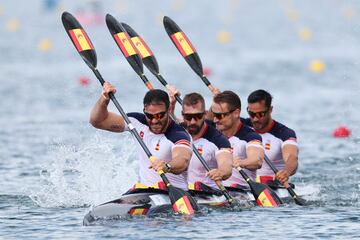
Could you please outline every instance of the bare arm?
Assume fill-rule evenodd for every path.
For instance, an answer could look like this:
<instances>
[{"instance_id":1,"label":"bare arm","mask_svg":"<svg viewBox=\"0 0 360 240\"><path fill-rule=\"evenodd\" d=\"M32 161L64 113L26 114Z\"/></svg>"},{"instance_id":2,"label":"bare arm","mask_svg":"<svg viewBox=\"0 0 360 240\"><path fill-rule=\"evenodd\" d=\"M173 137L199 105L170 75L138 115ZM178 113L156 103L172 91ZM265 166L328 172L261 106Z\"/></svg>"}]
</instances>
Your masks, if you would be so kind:
<instances>
[{"instance_id":1,"label":"bare arm","mask_svg":"<svg viewBox=\"0 0 360 240\"><path fill-rule=\"evenodd\" d=\"M223 151L221 152L216 154L216 158L218 167L219 168L210 170L207 174L212 180L217 181L225 180L229 178L231 176L232 172L233 157L231 152Z\"/></svg>"},{"instance_id":2,"label":"bare arm","mask_svg":"<svg viewBox=\"0 0 360 240\"><path fill-rule=\"evenodd\" d=\"M285 144L282 150L283 157L285 164L285 169L289 174L290 176L295 174L297 170L298 166L298 147L294 145L289 144Z\"/></svg>"},{"instance_id":3,"label":"bare arm","mask_svg":"<svg viewBox=\"0 0 360 240\"><path fill-rule=\"evenodd\" d=\"M249 170L255 170L261 168L264 156L264 150L261 148L252 146L248 146L246 150L247 158L245 159L234 159L234 166L236 167L240 166L241 168L245 168Z\"/></svg>"},{"instance_id":4,"label":"bare arm","mask_svg":"<svg viewBox=\"0 0 360 240\"><path fill-rule=\"evenodd\" d=\"M120 132L124 131L125 123L122 117L121 116L114 113L108 111L107 107L109 103L109 92L115 92L116 90L110 83L106 82L104 85L102 94L98 100L93 107L90 114L90 120L89 122L96 128L97 128L114 132Z\"/></svg>"},{"instance_id":5,"label":"bare arm","mask_svg":"<svg viewBox=\"0 0 360 240\"><path fill-rule=\"evenodd\" d=\"M183 147L174 147L172 153L172 159L169 163L171 166L171 173L177 174L181 174L183 172L187 169L190 162L191 156L192 158L192 153L191 149Z\"/></svg>"}]
</instances>

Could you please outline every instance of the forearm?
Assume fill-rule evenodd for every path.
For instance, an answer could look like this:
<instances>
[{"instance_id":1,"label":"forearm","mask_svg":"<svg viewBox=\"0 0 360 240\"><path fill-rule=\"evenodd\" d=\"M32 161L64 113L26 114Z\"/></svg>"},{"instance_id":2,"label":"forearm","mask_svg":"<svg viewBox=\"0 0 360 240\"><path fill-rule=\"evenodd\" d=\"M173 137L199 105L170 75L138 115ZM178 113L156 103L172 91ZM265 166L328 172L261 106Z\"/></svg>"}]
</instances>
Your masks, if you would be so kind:
<instances>
[{"instance_id":1,"label":"forearm","mask_svg":"<svg viewBox=\"0 0 360 240\"><path fill-rule=\"evenodd\" d=\"M259 148L255 147L249 147L246 152L247 152L247 158L242 160L240 166L249 170L256 170L261 168L263 162L264 154L263 150Z\"/></svg>"},{"instance_id":2,"label":"forearm","mask_svg":"<svg viewBox=\"0 0 360 240\"><path fill-rule=\"evenodd\" d=\"M169 162L168 162L171 166L171 170L170 172L174 174L180 174L184 172L188 167L192 154L191 150L186 148L182 148L178 147L173 150L172 156L172 160Z\"/></svg>"},{"instance_id":3,"label":"forearm","mask_svg":"<svg viewBox=\"0 0 360 240\"><path fill-rule=\"evenodd\" d=\"M226 180L227 179L231 176L232 172L232 162L233 160L232 153L228 152L221 152L223 153L218 153L216 156L217 163L218 165L218 169L221 173L222 177L222 180Z\"/></svg>"},{"instance_id":4,"label":"forearm","mask_svg":"<svg viewBox=\"0 0 360 240\"><path fill-rule=\"evenodd\" d=\"M108 117L109 113L107 109L107 108L109 101L110 100L106 100L102 95L95 104L92 109L90 115L90 122L94 127L99 128L99 127L104 120Z\"/></svg>"},{"instance_id":5,"label":"forearm","mask_svg":"<svg viewBox=\"0 0 360 240\"><path fill-rule=\"evenodd\" d=\"M289 155L286 161L285 160L285 165L284 169L288 172L290 176L294 175L296 173L298 166L298 157L294 155Z\"/></svg>"}]
</instances>

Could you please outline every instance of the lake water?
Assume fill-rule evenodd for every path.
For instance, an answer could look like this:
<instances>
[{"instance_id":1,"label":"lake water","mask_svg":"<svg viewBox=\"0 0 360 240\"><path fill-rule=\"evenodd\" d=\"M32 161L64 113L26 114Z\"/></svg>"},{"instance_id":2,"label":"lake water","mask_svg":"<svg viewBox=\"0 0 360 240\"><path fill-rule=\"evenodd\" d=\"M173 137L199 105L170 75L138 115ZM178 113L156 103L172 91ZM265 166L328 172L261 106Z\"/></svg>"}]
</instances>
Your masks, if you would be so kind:
<instances>
[{"instance_id":1,"label":"lake water","mask_svg":"<svg viewBox=\"0 0 360 240\"><path fill-rule=\"evenodd\" d=\"M0 63L1 77L0 126L0 239L99 239L103 238L152 239L233 239L246 238L259 239L270 238L283 239L296 238L351 239L360 238L360 156L359 151L360 137L360 80L360 5L359 1L321 0L264 0L192 1L188 0L156 1L35 1L3 0L0 4ZM104 23L104 14L109 13L132 26L145 39L157 58L162 75L184 93L195 91L202 93L210 105L211 95L199 78L190 69L170 41L162 25L162 16L169 16L179 24L190 39L201 57L203 66L211 70L209 80L220 89L230 89L238 92L245 107L246 97L251 91L261 88L269 90L274 97L273 117L297 131L300 150L300 166L297 174L292 179L299 189L314 193L308 198L313 205L302 207L292 204L275 209L253 208L240 211L226 211L214 210L186 221L176 217L139 218L101 223L86 227L82 226L82 219L91 206L117 198L137 181L136 143L129 134L115 134L94 129L88 122L90 110L102 90L96 78L78 55L65 32L61 22L61 11L76 13L92 41L97 52L99 70L104 78L116 85L118 89L116 97L126 111L141 111L146 88L125 60L112 39ZM351 137L340 139L332 137L333 130L342 124L352 130ZM318 59L325 63L325 69L318 74L309 70L309 63ZM146 71L153 84L160 88L160 84ZM82 86L79 79L89 79L89 85ZM218 36L224 41L230 38L228 43L219 43Z\"/></svg>"}]
</instances>

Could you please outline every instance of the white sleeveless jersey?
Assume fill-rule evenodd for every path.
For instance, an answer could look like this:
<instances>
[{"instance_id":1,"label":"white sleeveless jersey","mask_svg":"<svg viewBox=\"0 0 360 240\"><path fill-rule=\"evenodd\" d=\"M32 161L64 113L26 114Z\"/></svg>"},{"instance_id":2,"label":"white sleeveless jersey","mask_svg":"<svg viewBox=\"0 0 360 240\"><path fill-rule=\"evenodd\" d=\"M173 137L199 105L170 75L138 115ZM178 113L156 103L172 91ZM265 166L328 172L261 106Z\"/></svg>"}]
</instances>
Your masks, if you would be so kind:
<instances>
[{"instance_id":1,"label":"white sleeveless jersey","mask_svg":"<svg viewBox=\"0 0 360 240\"><path fill-rule=\"evenodd\" d=\"M236 134L229 138L230 143L232 148L234 158L247 159L246 149L251 146L256 147L263 149L261 141L261 136L254 131L253 129L246 125L241 124ZM224 182L224 186L229 186L239 184L239 185L248 187L248 184L240 174L234 167L232 171L232 176ZM248 169L243 169L251 179L255 180L256 176L256 171L246 170Z\"/></svg>"},{"instance_id":2,"label":"white sleeveless jersey","mask_svg":"<svg viewBox=\"0 0 360 240\"><path fill-rule=\"evenodd\" d=\"M285 145L289 144L293 145L298 146L296 137L296 133L291 129L280 123L273 121L272 126L268 132L264 133L259 133L262 138L262 143L264 147L266 155L278 170L284 169L285 163L283 159L282 153L282 149ZM262 167L257 170L257 176L274 176L274 173L268 164L264 160ZM243 123L251 125L250 119L245 119Z\"/></svg>"},{"instance_id":3,"label":"white sleeveless jersey","mask_svg":"<svg viewBox=\"0 0 360 240\"><path fill-rule=\"evenodd\" d=\"M165 133L157 134L151 132L148 125L144 114L140 113L128 113L129 119L154 157L158 158L166 162L170 162L172 159L172 152L175 147L183 147L188 148L191 152L191 138L184 128L172 121L170 123ZM143 149L139 146L139 169L140 183L150 186L162 181L161 177L153 169L149 169L150 161ZM182 189L187 190L187 175L186 171L178 175L166 173L166 175L172 185ZM129 130L128 125L125 130Z\"/></svg>"},{"instance_id":4,"label":"white sleeveless jersey","mask_svg":"<svg viewBox=\"0 0 360 240\"><path fill-rule=\"evenodd\" d=\"M217 129L206 123L206 127L202 137L194 141L194 145L205 161L208 165L210 169L218 168L217 160L216 159L216 155L224 151L231 152L231 147L230 143L225 136L221 134ZM188 183L193 184L198 181L199 181L213 188L217 188L216 183L208 177L206 175L207 171L203 165L195 154L193 154L190 163L188 170Z\"/></svg>"}]
</instances>

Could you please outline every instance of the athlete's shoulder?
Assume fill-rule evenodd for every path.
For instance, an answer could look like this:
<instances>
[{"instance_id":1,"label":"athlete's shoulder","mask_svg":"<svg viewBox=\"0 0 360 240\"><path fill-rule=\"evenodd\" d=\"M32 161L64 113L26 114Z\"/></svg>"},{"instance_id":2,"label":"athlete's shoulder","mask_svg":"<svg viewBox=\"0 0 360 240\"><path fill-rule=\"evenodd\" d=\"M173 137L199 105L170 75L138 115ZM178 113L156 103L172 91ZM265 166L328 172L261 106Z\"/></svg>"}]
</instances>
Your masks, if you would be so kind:
<instances>
[{"instance_id":1,"label":"athlete's shoulder","mask_svg":"<svg viewBox=\"0 0 360 240\"><path fill-rule=\"evenodd\" d=\"M134 118L140 122L141 123L147 125L147 123L145 115L143 113L135 112L131 112L126 114L128 115L126 116Z\"/></svg>"},{"instance_id":2,"label":"athlete's shoulder","mask_svg":"<svg viewBox=\"0 0 360 240\"><path fill-rule=\"evenodd\" d=\"M220 149L223 148L230 148L231 146L231 145L228 139L219 131L213 126L211 125L211 121L206 121L207 126L207 130L204 135L203 138L204 138L213 143Z\"/></svg>"},{"instance_id":3,"label":"athlete's shoulder","mask_svg":"<svg viewBox=\"0 0 360 240\"><path fill-rule=\"evenodd\" d=\"M273 122L275 122L273 128L268 132L270 133L276 137L284 141L289 140L296 140L296 134L294 130L276 121Z\"/></svg>"},{"instance_id":4,"label":"athlete's shoulder","mask_svg":"<svg viewBox=\"0 0 360 240\"><path fill-rule=\"evenodd\" d=\"M175 144L180 144L184 141L185 145L190 145L191 139L189 135L183 127L171 120L171 122L167 129L165 133L164 133L167 139L168 139Z\"/></svg>"},{"instance_id":5,"label":"athlete's shoulder","mask_svg":"<svg viewBox=\"0 0 360 240\"><path fill-rule=\"evenodd\" d=\"M248 125L242 124L240 130L234 135L238 138L247 142L256 141L262 141L262 137L257 133L250 127Z\"/></svg>"}]
</instances>

